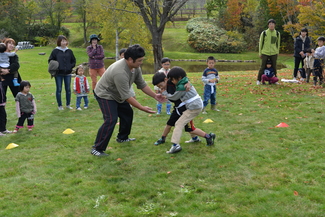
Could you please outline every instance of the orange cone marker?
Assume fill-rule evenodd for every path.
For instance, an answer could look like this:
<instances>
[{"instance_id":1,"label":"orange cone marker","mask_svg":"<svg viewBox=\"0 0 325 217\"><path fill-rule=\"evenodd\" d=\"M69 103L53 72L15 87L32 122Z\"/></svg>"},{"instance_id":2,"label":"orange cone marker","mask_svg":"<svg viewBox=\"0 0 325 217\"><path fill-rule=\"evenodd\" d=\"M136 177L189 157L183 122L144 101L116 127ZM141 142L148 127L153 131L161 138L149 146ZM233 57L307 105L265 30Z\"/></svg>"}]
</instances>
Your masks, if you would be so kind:
<instances>
[{"instance_id":1,"label":"orange cone marker","mask_svg":"<svg viewBox=\"0 0 325 217\"><path fill-rule=\"evenodd\" d=\"M289 125L283 122L282 122L275 127L289 127Z\"/></svg>"}]
</instances>

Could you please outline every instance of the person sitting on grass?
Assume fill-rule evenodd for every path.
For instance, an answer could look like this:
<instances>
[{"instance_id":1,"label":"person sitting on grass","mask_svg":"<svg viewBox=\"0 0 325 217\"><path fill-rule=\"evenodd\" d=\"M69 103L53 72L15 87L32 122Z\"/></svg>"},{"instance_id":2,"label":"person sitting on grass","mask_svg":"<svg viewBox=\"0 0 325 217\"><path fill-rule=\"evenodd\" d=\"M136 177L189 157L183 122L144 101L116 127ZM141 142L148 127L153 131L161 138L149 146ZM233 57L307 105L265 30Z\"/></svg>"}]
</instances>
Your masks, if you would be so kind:
<instances>
[{"instance_id":1,"label":"person sitting on grass","mask_svg":"<svg viewBox=\"0 0 325 217\"><path fill-rule=\"evenodd\" d=\"M179 105L183 102L179 99L175 100L171 100L174 104L174 108L167 122L163 132L162 137L155 142L154 145L159 145L165 143L166 139L167 136L173 126L175 126L176 121L180 118L182 114L186 109L186 105L181 106ZM213 141L212 138L212 134L208 134L200 129L199 128L195 128L193 120L190 121L190 122L185 125L185 131L190 133L191 137L192 138L184 143L200 142L201 141L199 137L198 136L206 138L207 146L210 146ZM153 85L157 86L160 90L165 91L169 94L174 94L176 90L176 85L171 82L166 76L164 73L157 73L153 76L152 81Z\"/></svg>"},{"instance_id":2,"label":"person sitting on grass","mask_svg":"<svg viewBox=\"0 0 325 217\"><path fill-rule=\"evenodd\" d=\"M265 85L265 82L268 81L270 85L271 84L277 84L278 80L278 79L275 75L274 70L272 66L272 63L269 59L266 64L266 69L265 67L264 74L262 76L262 84Z\"/></svg>"},{"instance_id":3,"label":"person sitting on grass","mask_svg":"<svg viewBox=\"0 0 325 217\"><path fill-rule=\"evenodd\" d=\"M177 107L176 106L176 111L184 105L186 106L186 110L182 114L175 124L171 141L173 143L169 151L166 152L170 154L178 152L182 150L182 148L179 143L181 138L182 132L183 127L197 116L199 115L203 107L203 103L201 98L198 94L195 88L192 86L189 91L186 91L185 84L188 83L188 78L185 71L180 67L173 67L168 73L167 77L176 87L176 91L172 94L167 93L167 90L163 91L163 95L165 95L167 99L174 101L179 99L183 102ZM210 141L208 145L213 145L215 138L215 134L211 133L207 136Z\"/></svg>"}]
</instances>

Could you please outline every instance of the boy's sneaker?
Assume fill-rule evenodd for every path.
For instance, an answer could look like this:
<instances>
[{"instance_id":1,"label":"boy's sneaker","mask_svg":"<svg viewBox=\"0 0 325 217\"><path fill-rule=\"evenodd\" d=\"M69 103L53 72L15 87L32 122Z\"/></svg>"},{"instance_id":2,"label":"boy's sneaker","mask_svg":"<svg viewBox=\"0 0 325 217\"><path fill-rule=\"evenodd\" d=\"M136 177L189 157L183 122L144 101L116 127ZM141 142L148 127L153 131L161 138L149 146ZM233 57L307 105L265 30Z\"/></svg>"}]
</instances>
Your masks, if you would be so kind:
<instances>
[{"instance_id":1,"label":"boy's sneaker","mask_svg":"<svg viewBox=\"0 0 325 217\"><path fill-rule=\"evenodd\" d=\"M168 151L165 153L171 154L176 153L182 150L181 146L178 144L174 145L172 145L169 151Z\"/></svg>"},{"instance_id":2,"label":"boy's sneaker","mask_svg":"<svg viewBox=\"0 0 325 217\"><path fill-rule=\"evenodd\" d=\"M164 141L162 138L158 139L154 144L155 145L159 145L165 143L165 139Z\"/></svg>"},{"instance_id":3,"label":"boy's sneaker","mask_svg":"<svg viewBox=\"0 0 325 217\"><path fill-rule=\"evenodd\" d=\"M12 132L13 131L6 130L1 132L3 134L11 134Z\"/></svg>"},{"instance_id":4,"label":"boy's sneaker","mask_svg":"<svg viewBox=\"0 0 325 217\"><path fill-rule=\"evenodd\" d=\"M76 110L82 111L82 110L79 106Z\"/></svg>"},{"instance_id":5,"label":"boy's sneaker","mask_svg":"<svg viewBox=\"0 0 325 217\"><path fill-rule=\"evenodd\" d=\"M185 142L185 143L189 143L200 142L201 141L200 138L195 139L191 138L190 140L186 141Z\"/></svg>"},{"instance_id":6,"label":"boy's sneaker","mask_svg":"<svg viewBox=\"0 0 325 217\"><path fill-rule=\"evenodd\" d=\"M100 157L108 156L109 155L101 151L97 151L96 149L92 149L91 152L92 155Z\"/></svg>"},{"instance_id":7,"label":"boy's sneaker","mask_svg":"<svg viewBox=\"0 0 325 217\"><path fill-rule=\"evenodd\" d=\"M60 107L59 105L58 110L64 110L64 109L61 105Z\"/></svg>"},{"instance_id":8,"label":"boy's sneaker","mask_svg":"<svg viewBox=\"0 0 325 217\"><path fill-rule=\"evenodd\" d=\"M133 138L129 138L124 140L117 138L116 141L120 143L128 142L130 141L134 141L137 139Z\"/></svg>"},{"instance_id":9,"label":"boy's sneaker","mask_svg":"<svg viewBox=\"0 0 325 217\"><path fill-rule=\"evenodd\" d=\"M213 133L208 134L211 136L208 138L206 138L207 146L209 146L214 145L214 141L216 137L217 136Z\"/></svg>"}]
</instances>

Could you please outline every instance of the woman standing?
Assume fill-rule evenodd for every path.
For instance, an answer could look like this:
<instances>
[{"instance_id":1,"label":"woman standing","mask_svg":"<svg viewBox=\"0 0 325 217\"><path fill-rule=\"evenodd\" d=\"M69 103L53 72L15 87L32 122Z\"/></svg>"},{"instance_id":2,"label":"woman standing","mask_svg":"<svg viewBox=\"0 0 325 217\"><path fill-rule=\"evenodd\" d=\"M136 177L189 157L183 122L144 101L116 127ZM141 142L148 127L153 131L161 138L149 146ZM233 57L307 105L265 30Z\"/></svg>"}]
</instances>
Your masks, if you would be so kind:
<instances>
[{"instance_id":1,"label":"woman standing","mask_svg":"<svg viewBox=\"0 0 325 217\"><path fill-rule=\"evenodd\" d=\"M296 37L294 44L294 68L293 79L297 79L297 73L299 68L300 62L302 65L302 69L304 65L303 60L305 57L305 50L306 50L311 47L311 40L308 36L308 32L307 28L303 28L300 33L298 37Z\"/></svg>"},{"instance_id":2,"label":"woman standing","mask_svg":"<svg viewBox=\"0 0 325 217\"><path fill-rule=\"evenodd\" d=\"M97 45L100 40L100 39L97 35L93 34L92 34L89 41L90 45L87 48L87 52L89 59L89 74L91 78L92 82L92 89L94 90L96 86L97 82L97 75L102 76L105 71L104 62L104 56L105 58L104 51L102 45Z\"/></svg>"},{"instance_id":3,"label":"woman standing","mask_svg":"<svg viewBox=\"0 0 325 217\"><path fill-rule=\"evenodd\" d=\"M68 45L68 41L66 37L62 35L59 35L57 41L57 46L52 52L49 58L48 63L52 60L54 60L58 61L59 65L58 71L56 75L53 77L55 77L56 87L56 97L58 105L58 110L63 110L62 102L61 98L62 86L63 82L64 82L66 94L66 107L69 109L74 109L70 106L71 96L71 74L72 70L76 63L76 60L74 55L72 51L67 47Z\"/></svg>"},{"instance_id":4,"label":"woman standing","mask_svg":"<svg viewBox=\"0 0 325 217\"><path fill-rule=\"evenodd\" d=\"M19 72L18 74L18 70L20 67L19 60L17 55L13 56L8 58L10 63L9 69L0 69L1 71L0 76L1 74L2 80L2 84L4 95L6 96L8 86L9 87L11 91L13 96L16 97L17 93L21 90L19 90L19 86L14 86L13 79L14 79L14 75L17 71L18 75L18 83L20 83L21 79ZM11 38L7 38L3 40L3 42L7 48L5 52L10 52L15 50L15 40Z\"/></svg>"}]
</instances>

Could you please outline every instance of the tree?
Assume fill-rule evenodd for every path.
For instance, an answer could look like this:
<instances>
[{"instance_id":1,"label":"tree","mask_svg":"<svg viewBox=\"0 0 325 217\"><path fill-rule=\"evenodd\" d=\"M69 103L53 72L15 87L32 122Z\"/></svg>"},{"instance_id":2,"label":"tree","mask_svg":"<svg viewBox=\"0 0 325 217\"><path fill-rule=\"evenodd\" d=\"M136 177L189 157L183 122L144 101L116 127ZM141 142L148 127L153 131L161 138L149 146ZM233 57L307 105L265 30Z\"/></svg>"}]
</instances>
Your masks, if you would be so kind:
<instances>
[{"instance_id":1,"label":"tree","mask_svg":"<svg viewBox=\"0 0 325 217\"><path fill-rule=\"evenodd\" d=\"M165 27L166 23L172 20L173 17L177 12L188 0L133 0L129 0L137 6L140 12L145 23L151 34L152 38L152 46L153 50L155 71L157 71L161 64L161 59L163 58L162 37Z\"/></svg>"},{"instance_id":2,"label":"tree","mask_svg":"<svg viewBox=\"0 0 325 217\"><path fill-rule=\"evenodd\" d=\"M88 15L87 11L88 1L86 0L77 0L73 2L75 3L74 4L75 10L79 17L81 21L83 36L84 43L86 44L88 40L87 39L87 30L89 26L90 22L88 22Z\"/></svg>"}]
</instances>

